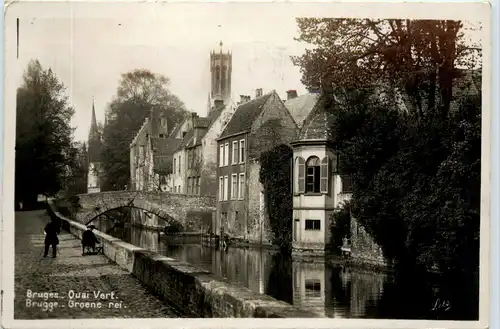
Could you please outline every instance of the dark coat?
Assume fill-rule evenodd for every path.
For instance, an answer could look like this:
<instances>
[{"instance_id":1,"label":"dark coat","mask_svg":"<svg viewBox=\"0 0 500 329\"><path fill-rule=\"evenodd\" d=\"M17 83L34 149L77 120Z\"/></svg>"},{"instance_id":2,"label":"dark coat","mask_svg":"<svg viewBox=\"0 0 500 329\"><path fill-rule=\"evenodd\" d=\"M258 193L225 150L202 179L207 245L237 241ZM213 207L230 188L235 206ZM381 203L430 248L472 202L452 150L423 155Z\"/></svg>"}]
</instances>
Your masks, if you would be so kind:
<instances>
[{"instance_id":1,"label":"dark coat","mask_svg":"<svg viewBox=\"0 0 500 329\"><path fill-rule=\"evenodd\" d=\"M46 225L44 230L46 234L44 243L47 244L51 245L55 244L57 245L59 244L59 240L57 235L59 232L59 231L55 225L55 224L51 222Z\"/></svg>"},{"instance_id":2,"label":"dark coat","mask_svg":"<svg viewBox=\"0 0 500 329\"><path fill-rule=\"evenodd\" d=\"M87 230L83 232L82 237L82 245L84 246L88 246L93 247L98 241L94 233L91 230Z\"/></svg>"}]
</instances>

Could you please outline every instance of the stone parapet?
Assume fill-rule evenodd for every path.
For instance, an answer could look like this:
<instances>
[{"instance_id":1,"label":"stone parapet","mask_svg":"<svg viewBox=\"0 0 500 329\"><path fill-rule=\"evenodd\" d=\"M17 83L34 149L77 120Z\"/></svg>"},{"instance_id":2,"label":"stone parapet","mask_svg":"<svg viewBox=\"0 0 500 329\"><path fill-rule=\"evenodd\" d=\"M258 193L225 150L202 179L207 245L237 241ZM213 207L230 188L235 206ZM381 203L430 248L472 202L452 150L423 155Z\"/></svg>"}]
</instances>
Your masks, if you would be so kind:
<instances>
[{"instance_id":1,"label":"stone parapet","mask_svg":"<svg viewBox=\"0 0 500 329\"><path fill-rule=\"evenodd\" d=\"M189 317L212 317L216 318L229 317L278 318L294 317L298 318L317 317L315 314L295 307L290 304L275 299L269 296L256 293L249 289L226 282L203 270L197 268L189 263L173 259L132 245L98 231L94 231L97 237L102 243L104 255L137 278L159 297L175 307ZM63 228L79 238L86 229L85 225L68 219L55 210L53 203L49 201L49 213L60 220Z\"/></svg>"},{"instance_id":2,"label":"stone parapet","mask_svg":"<svg viewBox=\"0 0 500 329\"><path fill-rule=\"evenodd\" d=\"M82 224L87 224L100 215L114 209L125 207L131 207L144 210L161 218L166 224L179 223L185 230L200 231L203 229L200 218L208 216L211 217L215 210L215 198L210 196L200 196L177 194L167 192L147 191L114 191L110 192L105 192L89 194L83 194L61 199L54 200L55 207L60 211L65 213L71 213L72 219Z\"/></svg>"}]
</instances>

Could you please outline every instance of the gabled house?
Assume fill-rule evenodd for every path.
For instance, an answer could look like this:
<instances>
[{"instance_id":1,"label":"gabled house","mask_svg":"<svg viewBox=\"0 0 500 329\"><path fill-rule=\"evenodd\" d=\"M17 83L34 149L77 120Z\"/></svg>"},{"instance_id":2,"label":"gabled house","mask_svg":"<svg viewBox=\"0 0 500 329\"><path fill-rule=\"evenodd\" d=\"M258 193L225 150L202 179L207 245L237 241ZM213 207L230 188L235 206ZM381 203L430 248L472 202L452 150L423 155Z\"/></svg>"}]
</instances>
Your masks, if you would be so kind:
<instances>
[{"instance_id":1,"label":"gabled house","mask_svg":"<svg viewBox=\"0 0 500 329\"><path fill-rule=\"evenodd\" d=\"M212 228L214 233L219 234L221 230L233 237L249 241L254 243L269 244L271 239L269 223L265 211L263 187L259 180L260 165L259 160L261 153L281 144L287 144L296 139L297 125L277 93L272 91L262 96L262 89L257 89L256 99L240 103L217 141L217 194L216 217Z\"/></svg>"},{"instance_id":2,"label":"gabled house","mask_svg":"<svg viewBox=\"0 0 500 329\"><path fill-rule=\"evenodd\" d=\"M287 99L284 103L287 108L294 119L298 127L301 128L305 120L316 104L318 102L320 93L318 92L313 92L298 96L296 90L287 90Z\"/></svg>"},{"instance_id":3,"label":"gabled house","mask_svg":"<svg viewBox=\"0 0 500 329\"><path fill-rule=\"evenodd\" d=\"M177 142L167 138L168 127L166 118L161 114L154 111L150 111L130 145L130 184L129 189L150 191L154 190L169 191L170 189L167 182L165 169L168 169L168 158L172 156L172 148Z\"/></svg>"},{"instance_id":4,"label":"gabled house","mask_svg":"<svg viewBox=\"0 0 500 329\"><path fill-rule=\"evenodd\" d=\"M183 136L178 145L173 155L173 168L171 178L174 193L207 196L215 196L217 188L216 172L217 154L217 143L216 139L220 134L222 128L226 125L234 111L235 104L230 100L226 106L221 102L217 102L209 113L207 117L199 117L196 113L192 113L190 117L186 119L183 125L184 129L180 129L175 137Z\"/></svg>"},{"instance_id":5,"label":"gabled house","mask_svg":"<svg viewBox=\"0 0 500 329\"><path fill-rule=\"evenodd\" d=\"M333 114L325 110L319 100L304 121L297 140L291 143L293 148L293 249L323 251L330 240L330 217L345 198L341 179L337 172L337 156L333 148L333 140L332 131L334 120Z\"/></svg>"}]
</instances>

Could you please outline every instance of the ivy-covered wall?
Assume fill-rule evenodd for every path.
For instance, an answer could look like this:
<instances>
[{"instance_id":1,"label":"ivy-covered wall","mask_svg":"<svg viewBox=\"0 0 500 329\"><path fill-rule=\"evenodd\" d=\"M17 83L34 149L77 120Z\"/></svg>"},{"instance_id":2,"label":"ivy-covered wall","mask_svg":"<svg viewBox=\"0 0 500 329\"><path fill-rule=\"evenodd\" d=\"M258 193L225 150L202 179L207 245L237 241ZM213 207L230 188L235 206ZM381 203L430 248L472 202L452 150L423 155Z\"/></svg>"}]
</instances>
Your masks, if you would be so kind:
<instances>
[{"instance_id":1,"label":"ivy-covered wall","mask_svg":"<svg viewBox=\"0 0 500 329\"><path fill-rule=\"evenodd\" d=\"M264 187L264 195L265 205L269 219L270 226L272 234L272 243L284 250L291 251L292 235L292 226L293 206L292 191L290 182L291 172L291 161L293 154L292 149L285 145L279 145L271 150L262 154L261 157L260 181Z\"/></svg>"}]
</instances>

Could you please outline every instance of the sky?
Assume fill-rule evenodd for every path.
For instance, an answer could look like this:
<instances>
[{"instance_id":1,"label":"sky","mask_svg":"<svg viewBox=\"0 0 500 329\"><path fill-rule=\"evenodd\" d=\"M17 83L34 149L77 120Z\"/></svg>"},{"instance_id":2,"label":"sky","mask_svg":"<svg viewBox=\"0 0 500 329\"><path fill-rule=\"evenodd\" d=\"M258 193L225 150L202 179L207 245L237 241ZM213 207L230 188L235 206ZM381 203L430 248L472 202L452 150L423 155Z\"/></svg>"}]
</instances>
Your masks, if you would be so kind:
<instances>
[{"instance_id":1,"label":"sky","mask_svg":"<svg viewBox=\"0 0 500 329\"><path fill-rule=\"evenodd\" d=\"M21 85L22 74L31 59L38 59L44 68L51 68L67 88L66 93L75 112L72 124L75 128L75 140L86 140L88 136L93 98L98 121L104 121L105 108L115 95L121 74L136 69L146 69L166 76L172 80L168 88L184 102L188 110L194 111L202 115L206 114L208 93L210 89L209 55L211 50L219 50L219 42L223 41L223 50L233 52L232 86L233 98L236 102L241 94L254 96L256 88L262 88L265 93L274 89L286 100L286 90L294 89L301 95L307 91L300 81L301 75L299 68L292 64L290 56L303 54L306 46L294 40L299 35L294 15L285 9L284 5L261 4L258 10L256 6L234 5L228 10L228 4L201 5L197 4L171 5L163 4L135 7L117 4L61 3L51 5L45 4L37 9L36 4L30 4L30 11L22 11L17 7L8 9L20 18L19 35L19 56L11 68L13 84ZM12 14L6 20L6 34L7 50L13 51L15 47L15 19Z\"/></svg>"},{"instance_id":2,"label":"sky","mask_svg":"<svg viewBox=\"0 0 500 329\"><path fill-rule=\"evenodd\" d=\"M121 74L136 69L147 69L166 76L172 80L167 88L181 99L189 110L205 115L210 84L209 58L211 49L219 51L219 42L223 41L223 51L231 51L233 55L232 85L233 99L238 100L240 94L255 96L255 89L262 88L264 93L274 89L286 100L286 90L295 89L300 95L306 92L300 81L301 75L298 68L291 63L290 55L300 55L305 47L292 39L298 35L294 17L286 16L276 20L272 29L242 12L232 16L218 18L209 12L193 12L189 15L182 15L177 11L159 10L155 17L109 18L90 17L42 18L36 17L20 19L18 66L23 72L31 59L38 59L44 68L51 68L67 88L67 94L75 112L72 124L76 128L75 137L78 141L87 139L91 117L92 100L94 99L97 119L103 121L106 106L115 94Z\"/></svg>"}]
</instances>

